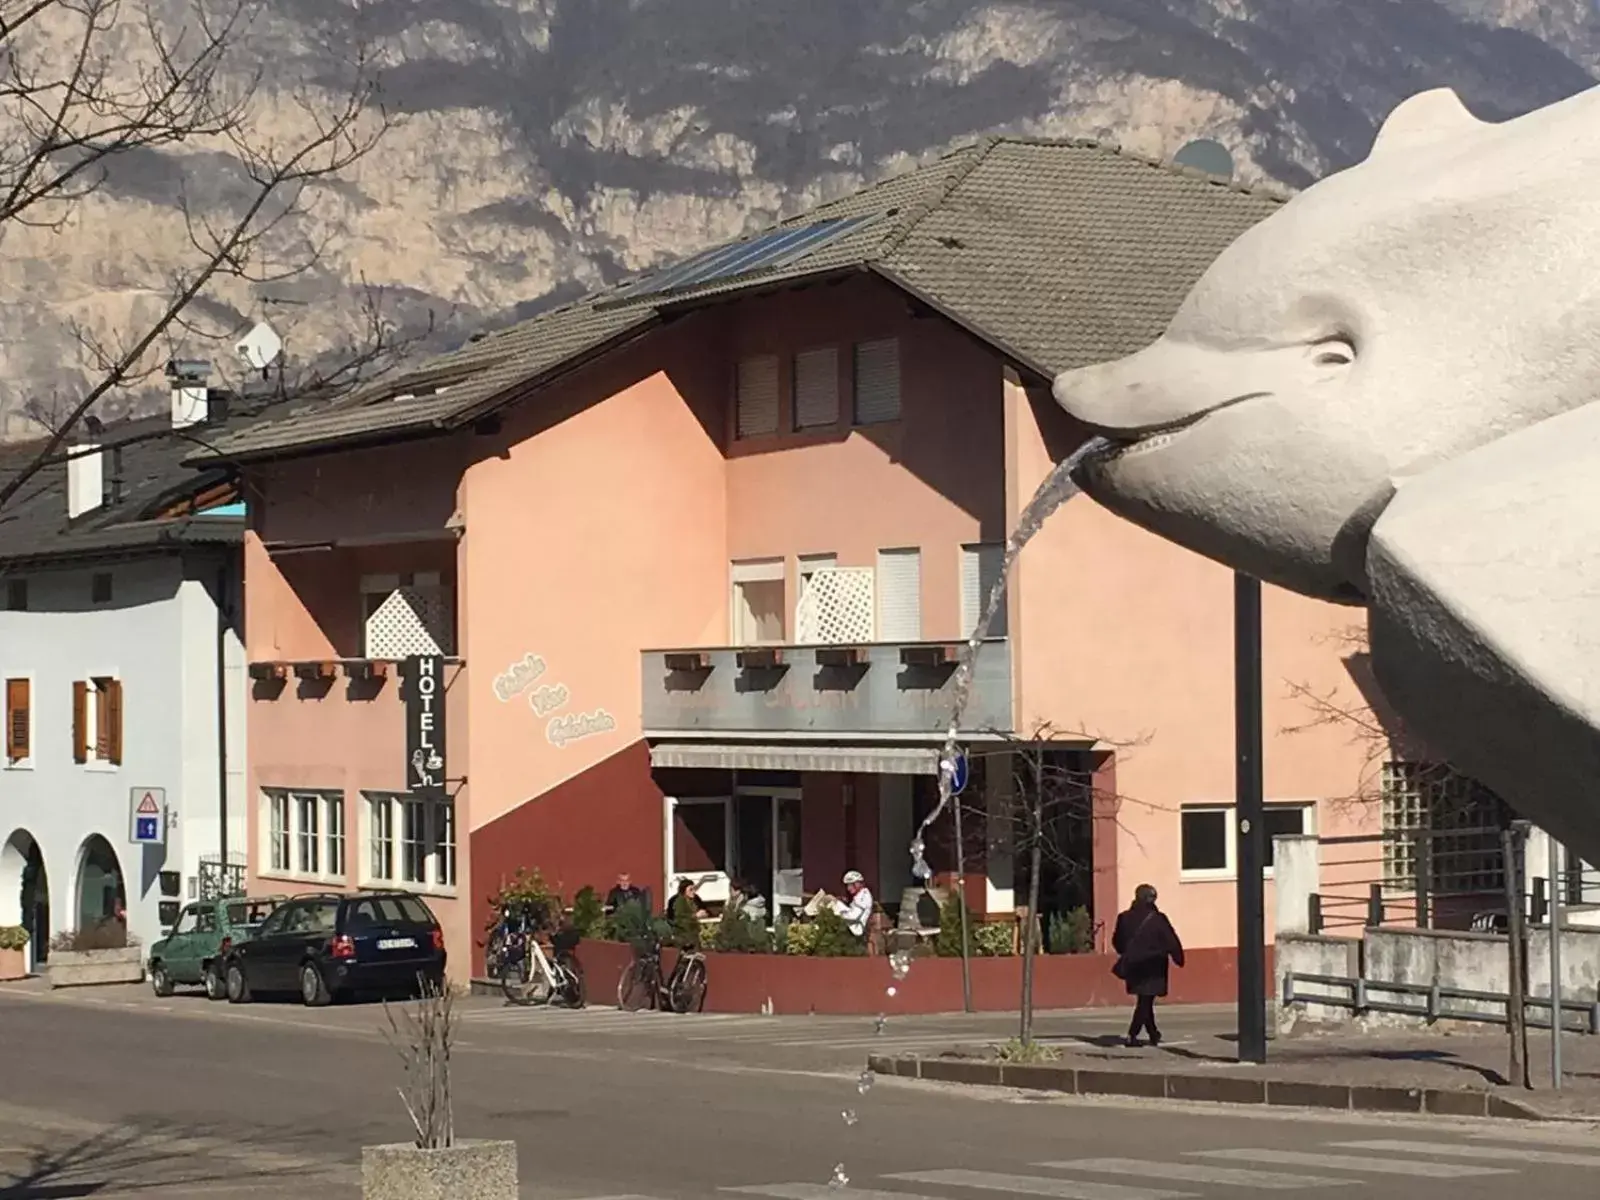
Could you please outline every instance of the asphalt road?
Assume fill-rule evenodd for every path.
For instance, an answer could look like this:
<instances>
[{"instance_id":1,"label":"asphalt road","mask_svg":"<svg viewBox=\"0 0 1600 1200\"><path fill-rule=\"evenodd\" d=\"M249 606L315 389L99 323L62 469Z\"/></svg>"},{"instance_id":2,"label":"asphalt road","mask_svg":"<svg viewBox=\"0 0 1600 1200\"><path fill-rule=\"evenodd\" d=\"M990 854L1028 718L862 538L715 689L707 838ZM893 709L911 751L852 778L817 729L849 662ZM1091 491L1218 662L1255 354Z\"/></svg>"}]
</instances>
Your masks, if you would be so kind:
<instances>
[{"instance_id":1,"label":"asphalt road","mask_svg":"<svg viewBox=\"0 0 1600 1200\"><path fill-rule=\"evenodd\" d=\"M604 1014L506 1013L490 1002L466 1006L455 1058L455 1124L461 1137L514 1138L519 1144L523 1196L532 1200L738 1200L742 1196L805 1200L951 1200L1035 1196L1082 1200L1214 1200L1273 1192L1382 1200L1496 1200L1517 1189L1536 1189L1542 1200L1591 1200L1600 1154L1597 1133L1498 1123L1380 1122L1274 1113L1086 1103L877 1081L862 1095L856 1086L863 1049L841 1043L876 1038L870 1022L805 1018L615 1017ZM310 1012L286 1004L232 1008L183 997L161 1002L132 992L49 994L0 987L0 1061L7 1086L0 1101L0 1200L168 1198L178 1200L251 1200L304 1195L355 1200L361 1145L406 1140L409 1127L397 1096L398 1060L382 1038L383 1010L366 1005ZM940 1036L985 1023L960 1018L893 1021L882 1037ZM1079 1022L1091 1038L1093 1017L1047 1017L1047 1024ZM841 1162L849 1186L830 1190L828 1181Z\"/></svg>"}]
</instances>

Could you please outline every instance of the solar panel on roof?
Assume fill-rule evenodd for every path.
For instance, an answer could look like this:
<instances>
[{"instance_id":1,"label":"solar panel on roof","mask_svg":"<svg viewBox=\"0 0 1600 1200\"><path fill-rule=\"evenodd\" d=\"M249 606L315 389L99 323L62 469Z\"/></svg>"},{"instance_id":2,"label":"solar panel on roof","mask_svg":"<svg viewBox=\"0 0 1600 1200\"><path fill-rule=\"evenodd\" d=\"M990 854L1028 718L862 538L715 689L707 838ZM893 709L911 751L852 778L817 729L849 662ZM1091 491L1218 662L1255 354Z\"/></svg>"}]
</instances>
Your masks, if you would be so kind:
<instances>
[{"instance_id":1,"label":"solar panel on roof","mask_svg":"<svg viewBox=\"0 0 1600 1200\"><path fill-rule=\"evenodd\" d=\"M648 296L668 294L792 263L873 219L871 215L862 217L829 219L771 231L755 238L706 251L616 292L607 301L612 303Z\"/></svg>"}]
</instances>

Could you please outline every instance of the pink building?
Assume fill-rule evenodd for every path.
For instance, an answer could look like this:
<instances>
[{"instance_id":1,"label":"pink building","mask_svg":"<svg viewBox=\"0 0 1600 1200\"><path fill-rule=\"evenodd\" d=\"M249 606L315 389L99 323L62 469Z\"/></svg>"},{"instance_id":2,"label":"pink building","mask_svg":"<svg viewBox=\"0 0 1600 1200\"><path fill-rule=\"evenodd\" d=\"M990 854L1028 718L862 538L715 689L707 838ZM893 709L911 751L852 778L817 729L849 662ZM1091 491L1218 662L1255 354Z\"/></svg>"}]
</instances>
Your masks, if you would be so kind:
<instances>
[{"instance_id":1,"label":"pink building","mask_svg":"<svg viewBox=\"0 0 1600 1200\"><path fill-rule=\"evenodd\" d=\"M953 662L1028 496L1080 437L1048 397L1055 371L1125 353L1157 333L1213 255L1276 204L1274 198L1090 144L991 139L769 231L491 334L333 406L243 432L218 448L247 472L253 497L246 561L252 885L265 889L399 884L425 892L445 923L454 962L479 968L488 897L521 866L537 866L568 895L628 870L659 902L677 874L745 879L784 905L856 868L892 909L912 882L907 844L936 799L936 754L949 718ZM1232 942L1231 576L1076 499L1022 555L1004 613L980 651L962 739L969 753L967 890L975 909L1004 915L1023 895L1010 818L1019 768L1037 763L1080 787L1058 806L1041 908L1085 906L1106 922L1140 882L1154 882L1192 946ZM1269 590L1265 605L1270 832L1328 830L1361 768L1361 753L1339 729L1279 735L1305 718L1282 681L1350 689L1330 637L1355 615ZM441 788L415 790L399 664L416 654L439 657L444 685ZM948 883L957 859L944 822L930 830L930 863Z\"/></svg>"}]
</instances>

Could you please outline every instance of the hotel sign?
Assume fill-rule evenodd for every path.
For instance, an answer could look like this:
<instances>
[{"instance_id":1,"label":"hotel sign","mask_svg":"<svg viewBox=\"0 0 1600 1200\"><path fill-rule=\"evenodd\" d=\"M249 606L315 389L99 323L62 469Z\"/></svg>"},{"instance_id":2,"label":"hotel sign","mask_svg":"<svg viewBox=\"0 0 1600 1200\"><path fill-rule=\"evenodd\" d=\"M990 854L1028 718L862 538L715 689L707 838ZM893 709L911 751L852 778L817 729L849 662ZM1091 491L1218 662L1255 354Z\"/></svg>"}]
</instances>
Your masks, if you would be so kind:
<instances>
[{"instance_id":1,"label":"hotel sign","mask_svg":"<svg viewBox=\"0 0 1600 1200\"><path fill-rule=\"evenodd\" d=\"M412 794L442 796L445 790L445 692L443 680L444 659L438 655L408 657L404 663L406 730L406 768L407 788Z\"/></svg>"}]
</instances>

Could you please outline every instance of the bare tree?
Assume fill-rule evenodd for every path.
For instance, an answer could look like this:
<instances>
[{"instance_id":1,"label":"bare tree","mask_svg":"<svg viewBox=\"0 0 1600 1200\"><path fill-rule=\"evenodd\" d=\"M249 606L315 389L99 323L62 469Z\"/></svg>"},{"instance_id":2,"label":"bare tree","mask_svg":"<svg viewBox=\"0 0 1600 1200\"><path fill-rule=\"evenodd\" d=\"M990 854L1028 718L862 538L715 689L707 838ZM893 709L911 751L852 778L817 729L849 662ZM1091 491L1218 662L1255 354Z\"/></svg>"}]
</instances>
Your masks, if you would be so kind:
<instances>
[{"instance_id":1,"label":"bare tree","mask_svg":"<svg viewBox=\"0 0 1600 1200\"><path fill-rule=\"evenodd\" d=\"M1119 814L1126 798L1097 787L1095 772L1061 752L1070 746L1094 745L1122 756L1150 741L1148 733L1132 741L1116 742L1091 734L1063 732L1050 723L1041 721L1026 735L1009 738L1000 753L1009 755L1011 775L1003 832L1012 854L1028 856L1027 919L1022 926L1019 1041L1025 1053L1030 1053L1034 1044L1034 970L1043 932L1039 918L1042 876L1046 861L1067 876L1076 876L1091 891L1093 866L1089 847L1064 844L1056 833L1062 822L1077 822L1092 833L1093 821L1108 817L1123 831ZM990 830L990 845L998 840Z\"/></svg>"},{"instance_id":2,"label":"bare tree","mask_svg":"<svg viewBox=\"0 0 1600 1200\"><path fill-rule=\"evenodd\" d=\"M171 150L196 164L176 198L188 242L185 261L170 264L154 314L108 336L79 326L71 330L87 357L91 383L64 405L31 462L0 484L0 509L58 452L75 427L103 397L148 375L164 342L180 331L210 287L227 279L258 288L302 275L317 264L325 249L308 220L318 196L373 150L394 120L380 101L374 50L360 44L349 54L336 89L281 80L251 61L250 33L272 19L267 0L0 0L0 245L25 227L69 236L75 223L105 218L96 196L119 164L141 154ZM348 41L360 9L343 3L330 6L341 37ZM195 193L197 176L232 193L205 203Z\"/></svg>"},{"instance_id":3,"label":"bare tree","mask_svg":"<svg viewBox=\"0 0 1600 1200\"><path fill-rule=\"evenodd\" d=\"M401 1059L406 1081L398 1090L414 1128L417 1146L422 1149L446 1149L454 1143L450 1066L457 1023L453 992L447 979L438 985L422 980L420 998L415 1004L397 1011L384 1002L387 1027L384 1035Z\"/></svg>"}]
</instances>

